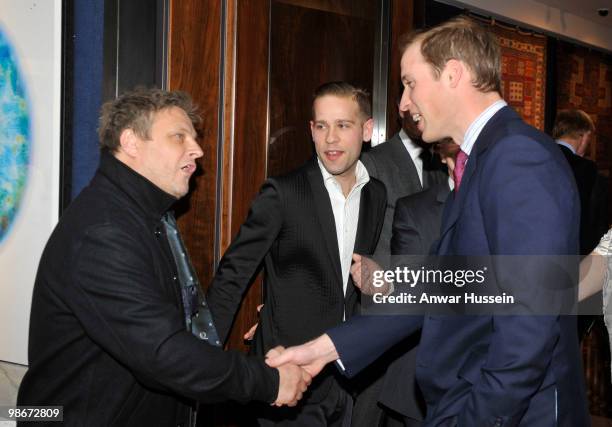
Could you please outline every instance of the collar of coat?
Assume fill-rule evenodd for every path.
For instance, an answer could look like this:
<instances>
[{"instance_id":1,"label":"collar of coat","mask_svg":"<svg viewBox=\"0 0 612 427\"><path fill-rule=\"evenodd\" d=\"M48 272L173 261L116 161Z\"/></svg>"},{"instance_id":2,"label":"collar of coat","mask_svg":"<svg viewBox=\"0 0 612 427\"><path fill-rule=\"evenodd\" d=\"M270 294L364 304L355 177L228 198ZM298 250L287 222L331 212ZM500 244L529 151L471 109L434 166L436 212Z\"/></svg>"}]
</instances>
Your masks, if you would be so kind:
<instances>
[{"instance_id":1,"label":"collar of coat","mask_svg":"<svg viewBox=\"0 0 612 427\"><path fill-rule=\"evenodd\" d=\"M118 189L129 197L143 210L146 215L150 215L157 219L167 212L177 200L175 197L165 192L155 185L150 181L117 159L111 154L104 150L101 154L99 172L114 184Z\"/></svg>"}]
</instances>

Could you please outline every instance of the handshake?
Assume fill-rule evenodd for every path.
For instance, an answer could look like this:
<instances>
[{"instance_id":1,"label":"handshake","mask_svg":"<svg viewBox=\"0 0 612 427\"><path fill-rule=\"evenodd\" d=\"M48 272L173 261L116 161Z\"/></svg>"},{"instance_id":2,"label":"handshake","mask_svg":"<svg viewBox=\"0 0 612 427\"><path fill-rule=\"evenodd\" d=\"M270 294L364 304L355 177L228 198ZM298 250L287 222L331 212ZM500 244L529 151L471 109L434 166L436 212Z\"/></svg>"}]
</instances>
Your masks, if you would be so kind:
<instances>
[{"instance_id":1,"label":"handshake","mask_svg":"<svg viewBox=\"0 0 612 427\"><path fill-rule=\"evenodd\" d=\"M286 348L279 346L269 350L266 356L266 362L270 367L277 368L279 372L279 389L277 398L273 405L278 406L295 406L301 398L314 377L320 372L327 363L339 359L334 345L328 335L325 334L303 345Z\"/></svg>"}]
</instances>

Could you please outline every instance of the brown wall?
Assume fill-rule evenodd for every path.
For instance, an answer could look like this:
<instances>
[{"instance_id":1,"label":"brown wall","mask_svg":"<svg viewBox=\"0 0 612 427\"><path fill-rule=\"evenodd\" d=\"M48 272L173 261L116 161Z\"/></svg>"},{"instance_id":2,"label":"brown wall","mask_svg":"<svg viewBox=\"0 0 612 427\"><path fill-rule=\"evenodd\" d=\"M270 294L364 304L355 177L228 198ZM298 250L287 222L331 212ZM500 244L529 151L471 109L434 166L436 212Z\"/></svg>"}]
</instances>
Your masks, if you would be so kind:
<instances>
[{"instance_id":1,"label":"brown wall","mask_svg":"<svg viewBox=\"0 0 612 427\"><path fill-rule=\"evenodd\" d=\"M204 119L202 129L199 129L204 156L199 163L200 168L193 180L190 196L184 199L177 210L180 215L179 222L185 242L201 283L206 286L213 274L214 260L216 189L218 127L219 111L218 107L219 87L220 33L220 2L214 1L181 0L171 2L170 13L168 51L168 88L172 90L184 90L191 94L197 104Z\"/></svg>"},{"instance_id":2,"label":"brown wall","mask_svg":"<svg viewBox=\"0 0 612 427\"><path fill-rule=\"evenodd\" d=\"M296 168L313 155L313 147L309 128L312 94L319 85L328 81L345 80L372 92L375 25L376 8L374 2L364 0L349 2L317 1L281 1L273 0L271 4L270 39L270 133L268 151L267 176L280 175Z\"/></svg>"},{"instance_id":3,"label":"brown wall","mask_svg":"<svg viewBox=\"0 0 612 427\"><path fill-rule=\"evenodd\" d=\"M414 27L414 14L415 6L413 1L393 0L391 10L391 20L389 62L387 109L387 123L386 130L388 139L400 130L401 127L398 114L398 98L402 90L401 82L400 69L399 39L402 35L411 31Z\"/></svg>"}]
</instances>

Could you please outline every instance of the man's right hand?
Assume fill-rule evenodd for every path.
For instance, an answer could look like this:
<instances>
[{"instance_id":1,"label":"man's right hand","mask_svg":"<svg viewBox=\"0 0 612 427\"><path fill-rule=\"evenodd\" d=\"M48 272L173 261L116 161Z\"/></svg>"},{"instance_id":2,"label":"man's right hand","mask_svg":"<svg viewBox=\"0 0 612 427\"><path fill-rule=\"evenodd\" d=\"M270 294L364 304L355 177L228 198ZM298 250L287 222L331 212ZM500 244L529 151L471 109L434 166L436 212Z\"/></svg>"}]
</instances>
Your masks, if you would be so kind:
<instances>
[{"instance_id":1,"label":"man's right hand","mask_svg":"<svg viewBox=\"0 0 612 427\"><path fill-rule=\"evenodd\" d=\"M337 360L339 357L333 342L327 334L323 335L307 343L285 349L280 346L269 351L266 355L266 362L269 366L278 368L286 364L294 364L298 365L307 372L310 376L314 377L324 368L327 363Z\"/></svg>"},{"instance_id":2,"label":"man's right hand","mask_svg":"<svg viewBox=\"0 0 612 427\"><path fill-rule=\"evenodd\" d=\"M302 397L308 386L311 382L312 378L304 369L292 364L285 364L285 365L278 367L280 381L279 382L279 389L277 398L273 405L281 407L280 406L286 405L291 407L296 405L297 403Z\"/></svg>"}]
</instances>

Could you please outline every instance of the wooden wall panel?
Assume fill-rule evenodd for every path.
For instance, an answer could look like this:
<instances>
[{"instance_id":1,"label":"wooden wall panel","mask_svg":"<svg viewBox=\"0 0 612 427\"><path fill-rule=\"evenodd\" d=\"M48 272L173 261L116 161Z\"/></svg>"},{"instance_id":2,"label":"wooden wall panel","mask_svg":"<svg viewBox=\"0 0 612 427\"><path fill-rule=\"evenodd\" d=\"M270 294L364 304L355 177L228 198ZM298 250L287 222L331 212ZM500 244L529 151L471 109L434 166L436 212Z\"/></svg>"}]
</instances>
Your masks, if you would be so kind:
<instances>
[{"instance_id":1,"label":"wooden wall panel","mask_svg":"<svg viewBox=\"0 0 612 427\"><path fill-rule=\"evenodd\" d=\"M414 0L392 0L391 13L391 22L390 37L389 67L387 91L387 125L386 130L388 139L400 130L401 124L398 112L398 100L402 89L400 71L400 62L401 58L398 41L400 36L411 31L415 28L414 21Z\"/></svg>"},{"instance_id":2,"label":"wooden wall panel","mask_svg":"<svg viewBox=\"0 0 612 427\"><path fill-rule=\"evenodd\" d=\"M375 3L363 0L351 2L351 7L339 8L346 2L300 1L274 0L271 7L270 62L270 131L268 161L268 176L280 175L296 168L313 155L313 147L309 129L311 114L312 92L322 83L335 80L344 80L366 89L371 93L373 85L373 64L376 21ZM375 11L367 17L363 17L363 11L371 9ZM361 11L356 15L349 15L354 10Z\"/></svg>"},{"instance_id":3,"label":"wooden wall panel","mask_svg":"<svg viewBox=\"0 0 612 427\"><path fill-rule=\"evenodd\" d=\"M201 132L201 144L204 152L199 171L193 179L191 195L180 204L179 225L202 285L205 289L214 275L215 257L215 214L217 203L221 203L220 232L220 256L224 252L246 217L250 205L265 177L267 130L268 33L269 13L266 3L259 0L246 0L239 3L227 0L224 21L222 26L222 3L217 1L175 0L170 9L169 48L169 88L188 91L199 106L204 120ZM261 287L256 283L249 291L237 317L227 347L246 350L241 336L257 319L255 307L261 301ZM222 190L221 200L216 200L217 178L217 148L223 128L221 186ZM221 32L225 31L224 64L221 68ZM222 129L218 127L221 95L224 108ZM220 91L219 81L224 83L224 94Z\"/></svg>"},{"instance_id":4,"label":"wooden wall panel","mask_svg":"<svg viewBox=\"0 0 612 427\"><path fill-rule=\"evenodd\" d=\"M187 0L171 1L169 21L168 68L168 88L172 90L183 90L190 93L199 106L203 121L200 140L204 155L199 162L199 170L192 179L192 190L189 196L183 199L177 209L179 226L202 286L206 287L213 276L216 196L216 177L218 126L218 118L220 39L221 2L213 1Z\"/></svg>"},{"instance_id":5,"label":"wooden wall panel","mask_svg":"<svg viewBox=\"0 0 612 427\"><path fill-rule=\"evenodd\" d=\"M229 205L224 204L224 208L231 207L231 212L225 212L231 219L229 230L233 238L246 217L250 206L266 176L267 135L268 87L268 48L269 4L268 0L241 0L236 10L235 68L234 95L233 152L231 177L225 170L223 174L225 187L223 198L230 197ZM257 320L256 306L261 303L261 280L257 279L247 292L235 321L228 343L228 347L245 350L242 336ZM226 139L225 144L231 143Z\"/></svg>"},{"instance_id":6,"label":"wooden wall panel","mask_svg":"<svg viewBox=\"0 0 612 427\"><path fill-rule=\"evenodd\" d=\"M284 3L302 8L308 8L331 13L355 17L370 19L374 18L377 13L377 1L368 0L362 1L364 0L275 0L275 3Z\"/></svg>"}]
</instances>

